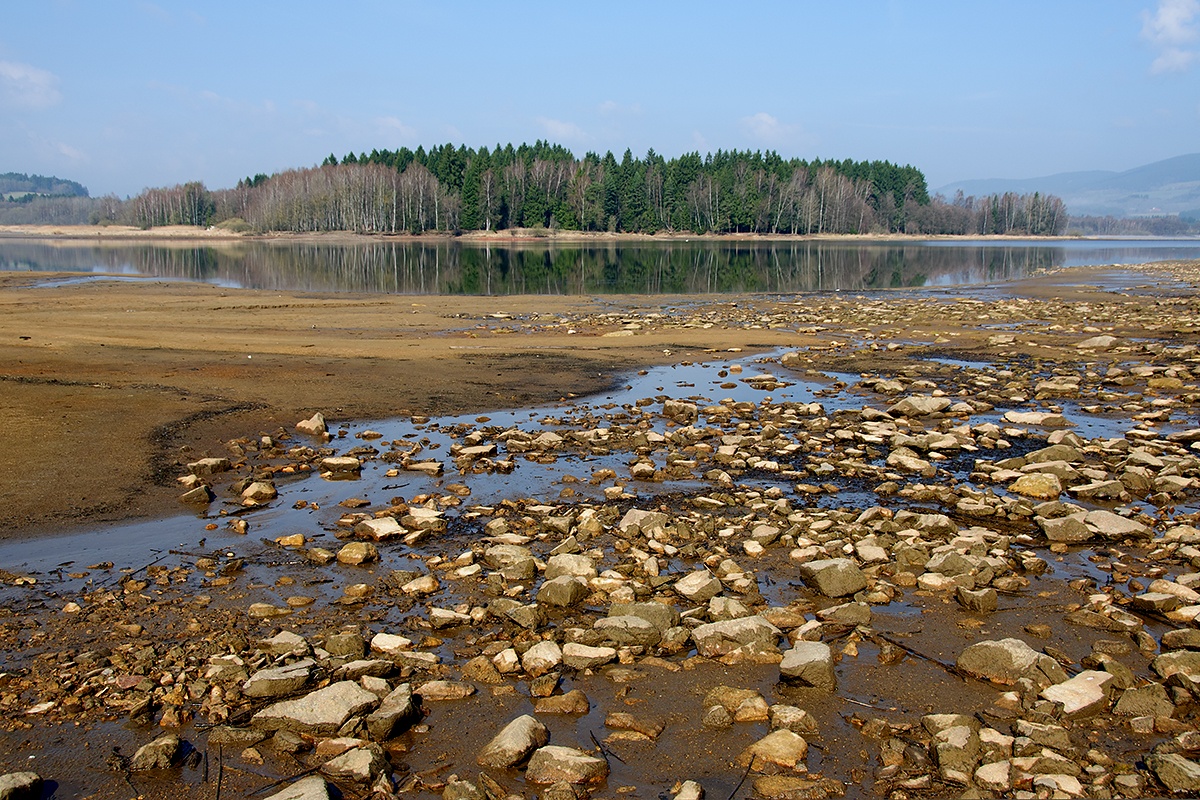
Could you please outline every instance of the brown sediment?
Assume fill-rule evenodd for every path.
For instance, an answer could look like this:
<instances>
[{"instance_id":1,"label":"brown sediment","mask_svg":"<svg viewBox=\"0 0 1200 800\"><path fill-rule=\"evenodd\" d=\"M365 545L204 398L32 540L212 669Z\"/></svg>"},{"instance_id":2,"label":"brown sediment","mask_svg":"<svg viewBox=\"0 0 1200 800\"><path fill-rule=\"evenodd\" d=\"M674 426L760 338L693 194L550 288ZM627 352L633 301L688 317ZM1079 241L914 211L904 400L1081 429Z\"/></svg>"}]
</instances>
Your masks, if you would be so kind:
<instances>
[{"instance_id":1,"label":"brown sediment","mask_svg":"<svg viewBox=\"0 0 1200 800\"><path fill-rule=\"evenodd\" d=\"M1161 410L1194 427L1199 323L1194 293L1200 264L1175 263L1124 270L1116 283L1103 269L1066 271L996 289L790 297L450 298L245 291L154 281L34 285L46 276L0 276L0 400L6 411L3 524L14 537L112 519L171 514L186 461L240 451L239 477L314 465L319 458L257 443L317 411L361 434L362 420L513 408L597 392L642 367L786 348L798 357L768 365L790 379L826 372L867 376L854 400L879 408L901 392L869 389L871 380L904 377L904 394L939 391L972 407L902 428L913 435L971 426L983 405L1021 404L1057 371L1080 378L1079 403L1112 404L1150 442ZM248 673L273 664L254 644L283 626L321 644L335 630L399 631L446 660L434 669L404 667L391 680L464 679L465 663L494 649L589 636L611 600L600 589L574 608L547 608L545 625L526 631L490 607L506 592L532 605L534 579L453 578L450 569L484 560L483 522L501 519L544 558L565 536L562 520L575 510L514 496L411 550L391 542L378 566L324 566L267 538L225 536L214 550L199 519L194 544L132 564L67 564L19 592L16 573L1 575L10 599L0 610L0 771L15 770L27 754L65 796L211 797L198 763L170 772L127 775L109 750L131 751L170 726L208 757L210 778L222 758L230 797L315 767L316 756L218 749L206 743L222 708L241 723L263 704L230 692L218 703L205 676L213 656L244 657ZM1145 539L1047 547L1032 522L1034 505L979 477L987 517L955 485L991 434L969 430L970 449L906 478L914 507L947 515L957 532L986 528L1007 578L997 611L977 614L953 604L954 592L914 587L920 566L902 584L896 562L862 564L874 587L896 595L873 599L869 625L826 621L817 633L837 654L837 692L786 685L774 664L693 656L688 647L625 647L615 670L564 670L560 688L586 691L592 710L582 718L542 716L554 742L612 755L605 793L667 793L674 779L698 779L712 797L732 796L743 771L731 762L767 729L763 720L714 730L701 725L706 692L720 684L751 690L814 715L805 797L921 792L952 796L962 788L937 777L925 713L958 713L1006 732L1019 713L1073 736L1064 758L1100 781L1135 775L1141 784L1123 795L1153 794L1156 785L1141 760L1157 744L1180 750L1172 735L1196 729L1198 706L1187 685L1170 684L1174 713L1139 734L1109 708L1092 720L1064 720L1025 689L1026 706L1001 719L1000 687L963 676L953 665L963 649L977 640L1019 637L1077 671L1102 642L1143 685L1158 681L1149 665L1168 621L1150 612L1139 627L1120 614L1154 577L1177 577L1200 564L1180 548ZM670 578L736 561L756 577L747 587L727 575L725 593L761 613L789 610L788 638L800 637L797 618L841 603L802 584L796 555L777 543L754 556L743 540L760 519L789 527L736 467L691 453L708 485L690 494L636 482L637 502L697 524L663 539L684 552L664 571ZM515 673L461 701L430 701L423 726L387 743L397 781L422 797L439 794L450 774L475 781L477 750L514 715L530 712L532 677ZM807 536L834 551L897 533L877 466L861 489L880 492L863 504L835 507L838 489L794 484L845 478L827 472L788 478L793 544ZM654 552L652 536L617 536L612 525L634 499L584 504L604 515L603 530L579 536L630 595L712 613L675 595L630 553ZM834 413L799 419L784 438L850 475L865 450L896 446L866 437L855 406L842 426ZM616 736L606 716L620 710L667 725L657 743ZM403 556L442 580L438 595L416 597L391 570ZM303 593L314 602L274 621L248 615L246 606ZM331 503L323 529L313 515L303 529L320 545L350 535ZM432 629L431 607L488 611L478 624ZM1164 479L1195 474L1188 439L1163 447L1176 460ZM693 389L662 385L630 427ZM1160 498L1160 520L1126 509L1149 528L1193 524ZM766 399L748 409L744 433L763 431L776 408ZM432 501L424 494L362 506L364 517ZM1032 433L1023 447L986 450L988 468L1045 443ZM1095 446L1085 469L1116 469L1123 455ZM517 769L488 772L506 790L532 794ZM1117 385L1103 376L1118 363L1155 368ZM884 741L905 748L902 771L883 766ZM1122 342L1114 352L1079 346L1102 332ZM741 440L737 421L725 419L710 441ZM1083 618L1101 630L1064 620L1086 606L1109 612ZM634 463L642 446L631 429L621 451ZM718 486L708 469L736 472L734 486ZM722 518L730 533L702 528L705 512ZM969 371L935 357L996 365ZM833 495L835 504L818 509L814 491ZM1195 501L1194 487L1175 492L1181 505ZM203 683L197 698L169 689ZM1050 393L1037 406L1051 412L1061 397Z\"/></svg>"}]
</instances>

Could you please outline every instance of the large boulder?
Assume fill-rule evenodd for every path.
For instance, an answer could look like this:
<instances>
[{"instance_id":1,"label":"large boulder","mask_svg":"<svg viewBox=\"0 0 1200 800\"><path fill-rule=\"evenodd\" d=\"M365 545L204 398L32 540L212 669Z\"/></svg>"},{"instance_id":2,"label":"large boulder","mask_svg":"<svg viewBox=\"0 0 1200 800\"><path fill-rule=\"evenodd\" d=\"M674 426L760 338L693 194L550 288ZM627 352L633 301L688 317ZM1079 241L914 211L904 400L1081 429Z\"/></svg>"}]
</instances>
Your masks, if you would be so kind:
<instances>
[{"instance_id":1,"label":"large boulder","mask_svg":"<svg viewBox=\"0 0 1200 800\"><path fill-rule=\"evenodd\" d=\"M40 800L42 794L43 780L37 773L29 771L0 775L0 800Z\"/></svg>"},{"instance_id":2,"label":"large boulder","mask_svg":"<svg viewBox=\"0 0 1200 800\"><path fill-rule=\"evenodd\" d=\"M1004 685L1013 685L1023 677L1031 677L1040 687L1063 682L1067 677L1061 666L1052 658L1036 651L1023 641L1015 638L1007 638L1000 640L988 640L971 645L960 654L956 662L956 667L966 674Z\"/></svg>"},{"instance_id":3,"label":"large boulder","mask_svg":"<svg viewBox=\"0 0 1200 800\"><path fill-rule=\"evenodd\" d=\"M836 676L831 648L827 644L820 642L799 641L791 649L784 653L780 666L781 678L786 681L831 692L836 689Z\"/></svg>"},{"instance_id":4,"label":"large boulder","mask_svg":"<svg viewBox=\"0 0 1200 800\"><path fill-rule=\"evenodd\" d=\"M1179 754L1152 754L1145 758L1147 766L1155 775L1172 793L1195 793L1200 792L1200 765L1193 761Z\"/></svg>"},{"instance_id":5,"label":"large boulder","mask_svg":"<svg viewBox=\"0 0 1200 800\"><path fill-rule=\"evenodd\" d=\"M164 769L174 766L182 754L182 741L176 734L167 734L139 748L129 763L129 770L136 771L155 769Z\"/></svg>"},{"instance_id":6,"label":"large boulder","mask_svg":"<svg viewBox=\"0 0 1200 800\"><path fill-rule=\"evenodd\" d=\"M477 757L477 762L481 767L510 768L522 763L534 750L547 744L549 740L549 732L545 725L530 715L521 715L507 724L484 748Z\"/></svg>"},{"instance_id":7,"label":"large boulder","mask_svg":"<svg viewBox=\"0 0 1200 800\"><path fill-rule=\"evenodd\" d=\"M594 623L594 630L603 636L605 640L617 645L634 645L651 646L656 645L662 640L662 633L655 625L641 617L630 615L622 615L613 617L601 618Z\"/></svg>"},{"instance_id":8,"label":"large boulder","mask_svg":"<svg viewBox=\"0 0 1200 800\"><path fill-rule=\"evenodd\" d=\"M674 585L675 591L688 600L697 603L704 603L722 591L722 585L718 579L706 570L700 570L692 573L676 581Z\"/></svg>"},{"instance_id":9,"label":"large boulder","mask_svg":"<svg viewBox=\"0 0 1200 800\"><path fill-rule=\"evenodd\" d=\"M266 698L290 695L304 687L308 681L316 664L312 658L305 658L290 664L261 670L252 675L242 686L242 693L248 697Z\"/></svg>"},{"instance_id":10,"label":"large boulder","mask_svg":"<svg viewBox=\"0 0 1200 800\"><path fill-rule=\"evenodd\" d=\"M379 706L366 719L367 730L374 741L384 742L400 733L419 718L421 713L410 684L405 682L385 696Z\"/></svg>"},{"instance_id":11,"label":"large boulder","mask_svg":"<svg viewBox=\"0 0 1200 800\"><path fill-rule=\"evenodd\" d=\"M781 635L781 631L759 615L727 620L700 625L690 633L700 655L711 658L715 658L729 653L744 645L757 645L763 650L773 651Z\"/></svg>"},{"instance_id":12,"label":"large boulder","mask_svg":"<svg viewBox=\"0 0 1200 800\"><path fill-rule=\"evenodd\" d=\"M802 580L809 586L828 597L840 597L855 594L868 586L868 578L851 559L835 558L807 562L798 566Z\"/></svg>"},{"instance_id":13,"label":"large boulder","mask_svg":"<svg viewBox=\"0 0 1200 800\"><path fill-rule=\"evenodd\" d=\"M251 726L266 730L284 730L326 736L335 733L352 717L374 709L380 702L379 697L352 681L341 681L297 699L278 702L260 711L251 718Z\"/></svg>"},{"instance_id":14,"label":"large boulder","mask_svg":"<svg viewBox=\"0 0 1200 800\"><path fill-rule=\"evenodd\" d=\"M601 782L608 776L609 768L605 760L576 749L562 746L546 745L536 750L531 757L525 775L526 780L535 784L553 784L561 782L572 784L588 784Z\"/></svg>"},{"instance_id":15,"label":"large boulder","mask_svg":"<svg viewBox=\"0 0 1200 800\"><path fill-rule=\"evenodd\" d=\"M282 790L262 800L329 800L329 794L328 787L324 779L319 776L309 776L299 780Z\"/></svg>"}]
</instances>

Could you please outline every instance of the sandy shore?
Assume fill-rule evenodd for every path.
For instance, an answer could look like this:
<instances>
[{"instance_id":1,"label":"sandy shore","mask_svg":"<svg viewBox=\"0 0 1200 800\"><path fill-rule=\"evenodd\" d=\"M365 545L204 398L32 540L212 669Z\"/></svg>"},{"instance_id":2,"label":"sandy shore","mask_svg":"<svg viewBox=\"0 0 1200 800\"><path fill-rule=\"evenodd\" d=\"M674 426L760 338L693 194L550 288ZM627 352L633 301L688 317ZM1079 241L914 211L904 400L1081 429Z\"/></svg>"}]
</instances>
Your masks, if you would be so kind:
<instances>
[{"instance_id":1,"label":"sandy shore","mask_svg":"<svg viewBox=\"0 0 1200 800\"><path fill-rule=\"evenodd\" d=\"M962 239L1003 241L1028 238L996 235L962 237L949 235L879 234L832 234L810 235L735 233L698 235L690 232L659 232L654 234L616 233L546 229L513 229L498 231L471 231L459 234L430 233L417 236L409 234L359 234L351 232L303 233L280 232L260 233L249 232L239 233L217 227L167 226L146 229L119 225L0 225L0 238L45 240L77 243L82 240L94 242L170 242L201 241L214 244L247 240L340 243L350 243L358 241L399 240L435 241L441 239L498 244L513 244L543 242L598 242L719 241L755 242L819 240L834 241L917 241ZM1053 241L1098 237L1058 236L1054 237L1037 237L1039 241Z\"/></svg>"}]
</instances>

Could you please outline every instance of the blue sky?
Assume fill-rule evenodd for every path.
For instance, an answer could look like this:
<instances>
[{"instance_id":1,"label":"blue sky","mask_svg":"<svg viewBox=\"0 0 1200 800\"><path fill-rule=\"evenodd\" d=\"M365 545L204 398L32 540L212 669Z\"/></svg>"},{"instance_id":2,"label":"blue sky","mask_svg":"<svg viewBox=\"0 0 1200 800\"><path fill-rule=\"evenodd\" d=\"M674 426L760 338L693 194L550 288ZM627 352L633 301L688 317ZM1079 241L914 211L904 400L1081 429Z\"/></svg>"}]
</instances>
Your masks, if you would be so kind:
<instances>
[{"instance_id":1,"label":"blue sky","mask_svg":"<svg viewBox=\"0 0 1200 800\"><path fill-rule=\"evenodd\" d=\"M882 159L923 169L932 188L970 178L1021 178L1088 169L1122 170L1200 149L1200 0L1084 0L781 2L384 2L142 2L138 0L10 0L0 5L0 171L39 173L79 180L96 196L201 179L211 188L231 187L241 176L318 164L326 154L451 142L475 146L548 139L582 153L653 149L667 156L721 149L774 149L786 157Z\"/></svg>"}]
</instances>

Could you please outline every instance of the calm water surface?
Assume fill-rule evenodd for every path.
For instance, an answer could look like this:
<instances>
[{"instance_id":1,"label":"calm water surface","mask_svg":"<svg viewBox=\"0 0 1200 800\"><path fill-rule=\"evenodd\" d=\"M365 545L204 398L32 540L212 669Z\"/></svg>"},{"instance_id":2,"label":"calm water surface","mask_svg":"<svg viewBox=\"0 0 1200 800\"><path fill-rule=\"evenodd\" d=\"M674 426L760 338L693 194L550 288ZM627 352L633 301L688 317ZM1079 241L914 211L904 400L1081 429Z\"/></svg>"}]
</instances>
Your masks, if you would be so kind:
<instances>
[{"instance_id":1,"label":"calm water surface","mask_svg":"<svg viewBox=\"0 0 1200 800\"><path fill-rule=\"evenodd\" d=\"M1013 280L1052 267L1142 263L1180 259L1200 259L1200 239L1132 239L1040 242L1036 240L892 242L841 242L819 241L758 243L672 241L668 242L489 246L450 240L424 243L379 241L344 245L244 242L216 246L143 244L103 245L0 241L0 271L69 271L203 282L236 288L346 292L465 295L792 292L854 290L983 284Z\"/></svg>"}]
</instances>

